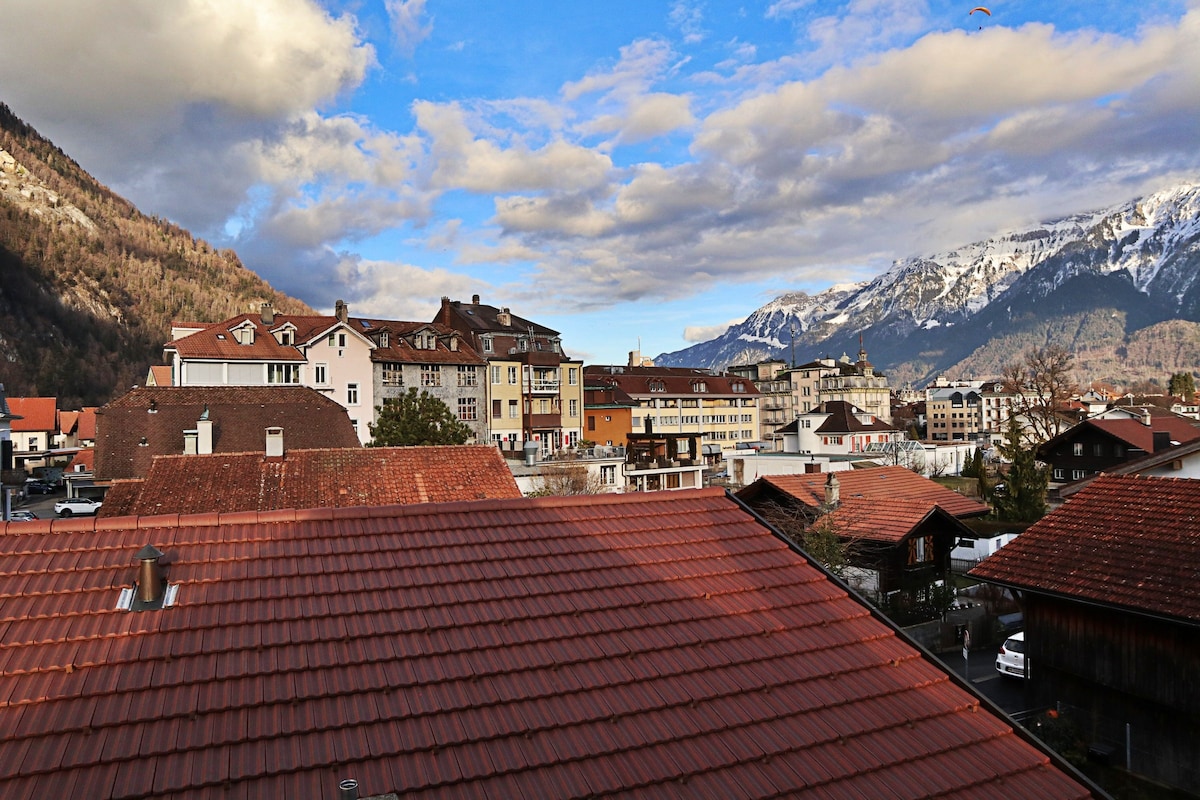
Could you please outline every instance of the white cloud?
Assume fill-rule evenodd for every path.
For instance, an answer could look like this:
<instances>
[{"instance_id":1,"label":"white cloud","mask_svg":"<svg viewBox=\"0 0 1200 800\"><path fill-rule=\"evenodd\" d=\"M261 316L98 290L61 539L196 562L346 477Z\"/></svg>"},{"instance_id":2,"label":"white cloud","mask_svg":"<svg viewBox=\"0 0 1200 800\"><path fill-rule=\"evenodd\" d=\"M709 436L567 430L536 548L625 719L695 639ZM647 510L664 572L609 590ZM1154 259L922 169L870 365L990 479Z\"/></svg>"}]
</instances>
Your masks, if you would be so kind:
<instances>
[{"instance_id":1,"label":"white cloud","mask_svg":"<svg viewBox=\"0 0 1200 800\"><path fill-rule=\"evenodd\" d=\"M432 20L425 20L426 0L385 0L385 8L390 19L394 39L400 51L408 56L412 56L417 46L431 34L433 29Z\"/></svg>"},{"instance_id":2,"label":"white cloud","mask_svg":"<svg viewBox=\"0 0 1200 800\"><path fill-rule=\"evenodd\" d=\"M0 68L5 74L22 73L21 81L6 82L6 94L19 105L52 112L48 116L62 118L69 108L71 115L129 129L160 125L193 104L212 104L252 118L270 118L305 110L360 82L373 59L372 48L358 40L353 17L332 17L311 0L180 0L168 4L152 0L126 0L120 3L97 3L86 0L59 0L50 15L43 0L12 0L5 5L5 24L0 27Z\"/></svg>"},{"instance_id":3,"label":"white cloud","mask_svg":"<svg viewBox=\"0 0 1200 800\"><path fill-rule=\"evenodd\" d=\"M519 141L506 148L499 143L476 137L468 124L468 116L458 104L442 105L420 101L413 106L419 129L429 137L431 154L434 161L433 184L438 187L467 189L471 191L504 194L517 191L546 189L575 190L592 187L605 182L612 165L608 157L592 150L557 139L538 149L530 149Z\"/></svg>"},{"instance_id":4,"label":"white cloud","mask_svg":"<svg viewBox=\"0 0 1200 800\"><path fill-rule=\"evenodd\" d=\"M745 318L743 317L721 324L705 326L686 326L683 333L683 339L689 343L697 343L709 341L725 333L730 328L743 322Z\"/></svg>"}]
</instances>

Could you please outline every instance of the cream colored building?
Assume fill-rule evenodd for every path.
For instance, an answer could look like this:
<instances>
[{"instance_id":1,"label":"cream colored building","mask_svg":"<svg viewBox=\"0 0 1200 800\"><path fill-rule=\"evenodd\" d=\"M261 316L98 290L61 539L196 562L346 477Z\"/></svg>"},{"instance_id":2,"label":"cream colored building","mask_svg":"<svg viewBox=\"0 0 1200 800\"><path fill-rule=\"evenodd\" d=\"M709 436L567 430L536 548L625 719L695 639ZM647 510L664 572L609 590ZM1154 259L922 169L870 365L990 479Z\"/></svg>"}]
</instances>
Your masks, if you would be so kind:
<instances>
[{"instance_id":1,"label":"cream colored building","mask_svg":"<svg viewBox=\"0 0 1200 800\"><path fill-rule=\"evenodd\" d=\"M607 383L619 387L638 404L631 418L632 433L654 432L701 435L701 445L710 451L736 449L739 443L758 442L760 434L760 394L753 381L735 375L687 368L593 365L586 369L589 384Z\"/></svg>"}]
</instances>

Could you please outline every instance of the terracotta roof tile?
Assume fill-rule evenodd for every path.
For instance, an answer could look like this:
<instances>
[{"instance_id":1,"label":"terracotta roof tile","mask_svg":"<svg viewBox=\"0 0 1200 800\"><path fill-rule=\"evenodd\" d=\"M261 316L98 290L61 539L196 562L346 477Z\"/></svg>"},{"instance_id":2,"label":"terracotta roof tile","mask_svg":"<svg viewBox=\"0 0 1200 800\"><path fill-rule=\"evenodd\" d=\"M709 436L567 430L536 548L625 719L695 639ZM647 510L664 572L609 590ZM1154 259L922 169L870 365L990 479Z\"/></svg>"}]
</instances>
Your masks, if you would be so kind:
<instances>
[{"instance_id":1,"label":"terracotta roof tile","mask_svg":"<svg viewBox=\"0 0 1200 800\"><path fill-rule=\"evenodd\" d=\"M987 514L989 507L900 466L883 467L835 472L840 488L840 500L845 503L860 499L868 502L872 513L886 513L895 500L908 503L902 513L900 504L895 504L897 513L912 514L919 505L928 511L936 504L953 516L961 518ZM830 473L812 473L808 474L765 476L737 493L740 498L750 499L767 490L774 490L812 508L819 507L824 501L824 487Z\"/></svg>"},{"instance_id":2,"label":"terracotta roof tile","mask_svg":"<svg viewBox=\"0 0 1200 800\"><path fill-rule=\"evenodd\" d=\"M895 431L895 428L874 418L871 423L862 423L857 416L864 413L849 402L841 401L827 401L821 404L820 411L830 414L814 432L819 433L850 433L870 431Z\"/></svg>"},{"instance_id":3,"label":"terracotta roof tile","mask_svg":"<svg viewBox=\"0 0 1200 800\"><path fill-rule=\"evenodd\" d=\"M632 397L651 394L651 383L661 384L662 390L653 392L668 395L731 395L754 397L760 394L753 381L726 373L713 373L706 370L687 368L649 367L614 367L599 365L592 365L585 368L585 382L594 386L607 385L616 386ZM705 387L704 392L697 392L693 385L702 381ZM736 392L732 389L734 384L738 384L742 389Z\"/></svg>"},{"instance_id":4,"label":"terracotta roof tile","mask_svg":"<svg viewBox=\"0 0 1200 800\"><path fill-rule=\"evenodd\" d=\"M1053 594L1200 623L1200 595L1195 590L1196 575L1200 567L1200 480L1110 475L1102 475L971 571L972 576L1037 592Z\"/></svg>"},{"instance_id":5,"label":"terracotta roof tile","mask_svg":"<svg viewBox=\"0 0 1200 800\"><path fill-rule=\"evenodd\" d=\"M265 449L265 428L277 426L283 428L286 448L337 448L358 447L360 443L344 406L310 388L286 386L216 386L212 387L144 387L133 390L98 409L95 464L96 478L106 480L146 476L156 455L182 454L184 445L183 431L196 429L198 421L207 407L214 429L213 452L234 453Z\"/></svg>"},{"instance_id":6,"label":"terracotta roof tile","mask_svg":"<svg viewBox=\"0 0 1200 800\"><path fill-rule=\"evenodd\" d=\"M457 796L556 797L596 793L762 797L812 792L812 796L899 797L999 795L1047 798L1088 798L1089 789L860 602L718 490L483 501L346 509L319 519L293 513L175 516L0 527L0 795L37 797L73 789L90 797L329 797L338 778L355 777L366 793L395 792L407 798ZM177 604L161 611L116 611L117 592L135 578L134 554L149 541L167 554Z\"/></svg>"},{"instance_id":7,"label":"terracotta roof tile","mask_svg":"<svg viewBox=\"0 0 1200 800\"><path fill-rule=\"evenodd\" d=\"M11 431L16 432L57 432L57 397L33 397L29 398L13 397L8 397L7 402L12 415L23 418L11 420Z\"/></svg>"}]
</instances>

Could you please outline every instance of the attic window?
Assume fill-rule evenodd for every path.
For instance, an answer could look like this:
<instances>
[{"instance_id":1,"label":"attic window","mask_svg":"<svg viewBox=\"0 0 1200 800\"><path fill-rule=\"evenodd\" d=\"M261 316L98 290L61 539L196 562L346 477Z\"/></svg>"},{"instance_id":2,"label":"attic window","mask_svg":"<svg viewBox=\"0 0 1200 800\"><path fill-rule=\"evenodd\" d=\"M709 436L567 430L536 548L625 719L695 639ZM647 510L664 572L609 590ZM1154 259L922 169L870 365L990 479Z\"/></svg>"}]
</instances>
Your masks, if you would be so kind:
<instances>
[{"instance_id":1,"label":"attic window","mask_svg":"<svg viewBox=\"0 0 1200 800\"><path fill-rule=\"evenodd\" d=\"M219 340L225 340L226 336L222 333L218 333L217 335L216 333L216 338Z\"/></svg>"}]
</instances>

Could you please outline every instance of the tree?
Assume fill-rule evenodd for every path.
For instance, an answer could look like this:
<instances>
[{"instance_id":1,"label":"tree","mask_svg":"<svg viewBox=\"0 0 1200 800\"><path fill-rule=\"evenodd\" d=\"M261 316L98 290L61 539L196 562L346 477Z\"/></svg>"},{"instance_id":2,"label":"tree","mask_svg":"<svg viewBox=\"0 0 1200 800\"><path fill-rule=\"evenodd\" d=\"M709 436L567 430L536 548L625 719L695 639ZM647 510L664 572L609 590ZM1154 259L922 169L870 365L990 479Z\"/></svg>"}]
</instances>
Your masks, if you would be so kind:
<instances>
[{"instance_id":1,"label":"tree","mask_svg":"<svg viewBox=\"0 0 1200 800\"><path fill-rule=\"evenodd\" d=\"M1185 402L1191 402L1195 393L1195 386L1194 377L1191 372L1180 372L1172 374L1170 378L1168 392L1173 396L1177 397Z\"/></svg>"},{"instance_id":2,"label":"tree","mask_svg":"<svg viewBox=\"0 0 1200 800\"><path fill-rule=\"evenodd\" d=\"M1013 397L1010 415L1020 416L1026 425L1021 435L1026 446L1036 446L1056 436L1074 423L1061 413L1078 387L1071 375L1072 353L1057 345L1049 345L1025 352L1021 362L1008 365L1003 371L1003 381L1006 392Z\"/></svg>"},{"instance_id":3,"label":"tree","mask_svg":"<svg viewBox=\"0 0 1200 800\"><path fill-rule=\"evenodd\" d=\"M372 437L371 446L456 445L464 444L472 438L473 433L470 427L458 419L445 403L425 391L411 386L405 395L387 401L376 409L379 421L367 424Z\"/></svg>"},{"instance_id":4,"label":"tree","mask_svg":"<svg viewBox=\"0 0 1200 800\"><path fill-rule=\"evenodd\" d=\"M860 538L845 535L826 508L816 509L800 505L772 503L762 510L763 516L810 557L838 578L847 579L850 567L864 546Z\"/></svg>"},{"instance_id":5,"label":"tree","mask_svg":"<svg viewBox=\"0 0 1200 800\"><path fill-rule=\"evenodd\" d=\"M552 496L591 495L601 493L602 487L598 476L591 474L583 462L573 459L557 463L542 462L543 473L538 480L538 487L527 494L530 496Z\"/></svg>"},{"instance_id":6,"label":"tree","mask_svg":"<svg viewBox=\"0 0 1200 800\"><path fill-rule=\"evenodd\" d=\"M993 493L993 511L1000 519L1013 522L1035 522L1044 515L1046 508L1046 493L1048 488L1049 476L1047 467L1037 462L1033 448L1024 443L1022 429L1016 418L1010 416L1007 425L1005 442L999 446L1000 452L1011 464L1001 491L998 484Z\"/></svg>"}]
</instances>

